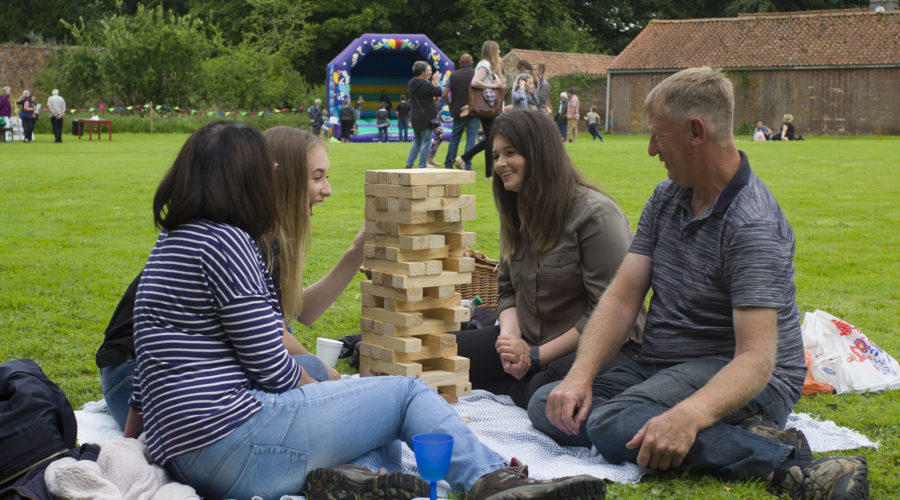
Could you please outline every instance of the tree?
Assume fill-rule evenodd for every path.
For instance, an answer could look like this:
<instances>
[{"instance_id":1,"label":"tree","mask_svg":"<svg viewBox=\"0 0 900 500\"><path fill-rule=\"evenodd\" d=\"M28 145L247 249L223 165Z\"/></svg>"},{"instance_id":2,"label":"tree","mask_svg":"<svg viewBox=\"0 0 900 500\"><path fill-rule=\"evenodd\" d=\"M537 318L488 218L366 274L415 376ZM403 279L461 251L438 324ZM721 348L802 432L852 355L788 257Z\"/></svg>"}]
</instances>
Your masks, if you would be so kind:
<instances>
[{"instance_id":1,"label":"tree","mask_svg":"<svg viewBox=\"0 0 900 500\"><path fill-rule=\"evenodd\" d=\"M71 61L78 60L79 64L68 67L64 71L78 72L88 65L86 59L94 58L97 70L102 80L95 82L96 92L106 96L108 102L127 104L154 102L164 102L176 105L184 105L196 99L202 73L201 62L221 47L201 21L190 16L176 17L171 11L165 12L161 5L149 11L140 4L135 15L115 15L88 26L67 24L75 39L82 48ZM103 48L95 51L84 51L84 47ZM75 77L82 82L87 81L79 75Z\"/></svg>"}]
</instances>

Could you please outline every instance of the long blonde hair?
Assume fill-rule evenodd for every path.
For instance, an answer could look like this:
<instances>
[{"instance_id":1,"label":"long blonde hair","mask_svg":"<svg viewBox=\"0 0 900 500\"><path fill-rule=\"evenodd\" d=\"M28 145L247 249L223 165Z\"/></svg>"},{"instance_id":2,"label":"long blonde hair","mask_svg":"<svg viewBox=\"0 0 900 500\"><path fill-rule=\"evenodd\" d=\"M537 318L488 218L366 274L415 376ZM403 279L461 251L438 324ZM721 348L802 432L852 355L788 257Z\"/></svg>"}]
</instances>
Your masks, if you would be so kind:
<instances>
[{"instance_id":1,"label":"long blonde hair","mask_svg":"<svg viewBox=\"0 0 900 500\"><path fill-rule=\"evenodd\" d=\"M278 272L284 315L294 317L302 308L303 297L302 276L306 256L310 243L310 226L307 155L315 146L324 147L324 143L318 137L307 131L285 126L279 126L266 130L263 134L268 144L272 160L278 165L275 169L276 193L276 206L281 223L273 238L262 243L268 261L273 273Z\"/></svg>"},{"instance_id":2,"label":"long blonde hair","mask_svg":"<svg viewBox=\"0 0 900 500\"><path fill-rule=\"evenodd\" d=\"M490 63L493 72L499 75L503 73L503 68L500 59L500 52L498 43L492 40L488 40L483 43L482 50L482 59Z\"/></svg>"}]
</instances>

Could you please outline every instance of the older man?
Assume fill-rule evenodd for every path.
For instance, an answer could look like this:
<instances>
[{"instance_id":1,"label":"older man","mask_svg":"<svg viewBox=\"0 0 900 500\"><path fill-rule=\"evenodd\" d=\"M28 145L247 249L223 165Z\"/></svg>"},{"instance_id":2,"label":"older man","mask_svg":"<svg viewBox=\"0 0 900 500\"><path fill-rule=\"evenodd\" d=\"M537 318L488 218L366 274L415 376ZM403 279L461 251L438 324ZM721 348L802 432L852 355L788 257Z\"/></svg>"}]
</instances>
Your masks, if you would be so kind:
<instances>
[{"instance_id":1,"label":"older man","mask_svg":"<svg viewBox=\"0 0 900 500\"><path fill-rule=\"evenodd\" d=\"M793 280L794 235L776 200L751 169L746 155L734 147L732 127L734 101L732 83L720 72L707 68L690 68L667 78L651 91L644 104L650 130L649 155L661 157L670 179L659 184L643 210L633 242L618 272L582 334L575 363L563 382L540 389L530 401L529 415L535 426L563 444L594 446L611 462L631 462L658 470L685 468L730 478L767 480L794 498L868 498L867 465L864 457L826 457L813 461L805 438L797 430L781 430L795 402L799 399L805 371ZM650 286L654 289L647 318L641 358L596 378L597 369L623 344Z\"/></svg>"},{"instance_id":2,"label":"older man","mask_svg":"<svg viewBox=\"0 0 900 500\"><path fill-rule=\"evenodd\" d=\"M63 121L66 109L65 101L59 94L58 89L53 89L47 102L47 106L51 115L50 120L54 137L54 143L61 143L62 141Z\"/></svg>"},{"instance_id":3,"label":"older man","mask_svg":"<svg viewBox=\"0 0 900 500\"><path fill-rule=\"evenodd\" d=\"M453 128L444 163L446 168L453 168L463 132L467 135L464 151L474 148L480 122L478 118L468 114L468 90L475 72L473 68L473 57L465 52L460 58L458 67L450 76L448 84L444 86L442 93L443 99L450 107L450 112L453 119ZM463 163L466 170L471 170L471 160Z\"/></svg>"}]
</instances>

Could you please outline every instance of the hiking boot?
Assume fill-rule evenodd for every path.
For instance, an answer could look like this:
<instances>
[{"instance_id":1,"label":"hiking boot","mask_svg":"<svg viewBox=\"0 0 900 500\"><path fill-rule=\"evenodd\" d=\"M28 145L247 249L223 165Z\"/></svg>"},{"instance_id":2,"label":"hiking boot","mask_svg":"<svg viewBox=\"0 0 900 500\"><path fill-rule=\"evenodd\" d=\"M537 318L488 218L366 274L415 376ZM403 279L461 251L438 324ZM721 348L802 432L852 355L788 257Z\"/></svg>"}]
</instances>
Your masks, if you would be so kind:
<instances>
[{"instance_id":1,"label":"hiking boot","mask_svg":"<svg viewBox=\"0 0 900 500\"><path fill-rule=\"evenodd\" d=\"M430 484L417 476L401 473L388 473L383 470L378 473L371 472L368 468L356 465L348 464L330 468L320 468L312 471L307 475L304 490L307 500L341 500L349 498L381 499L388 500L407 500L417 497L428 497L430 492Z\"/></svg>"},{"instance_id":2,"label":"hiking boot","mask_svg":"<svg viewBox=\"0 0 900 500\"><path fill-rule=\"evenodd\" d=\"M520 463L514 457L509 467L499 469L480 477L473 485L467 496L476 500L550 499L569 500L601 500L605 497L606 485L604 480L588 475L572 476L545 481L528 478L528 470L526 465Z\"/></svg>"},{"instance_id":3,"label":"hiking boot","mask_svg":"<svg viewBox=\"0 0 900 500\"><path fill-rule=\"evenodd\" d=\"M788 469L787 474L779 486L783 492L795 499L835 500L854 499L869 499L869 488L867 474L867 462L865 457L861 456L849 457L831 456L821 458L803 467L793 466Z\"/></svg>"},{"instance_id":4,"label":"hiking boot","mask_svg":"<svg viewBox=\"0 0 900 500\"><path fill-rule=\"evenodd\" d=\"M777 441L794 447L797 451L797 460L806 461L813 461L813 455L808 441L802 432L794 428L783 430L779 428L773 423L767 422L758 414L743 421L741 427L750 432L756 435Z\"/></svg>"}]
</instances>

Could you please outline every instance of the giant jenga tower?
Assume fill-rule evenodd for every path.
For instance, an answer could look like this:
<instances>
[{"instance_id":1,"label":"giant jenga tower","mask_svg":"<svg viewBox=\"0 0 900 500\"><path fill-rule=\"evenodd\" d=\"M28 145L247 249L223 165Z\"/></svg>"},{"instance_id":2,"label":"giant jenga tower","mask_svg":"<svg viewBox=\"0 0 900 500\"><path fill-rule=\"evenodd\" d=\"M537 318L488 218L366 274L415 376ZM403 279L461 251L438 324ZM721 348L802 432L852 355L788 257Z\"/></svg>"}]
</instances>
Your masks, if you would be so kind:
<instances>
[{"instance_id":1,"label":"giant jenga tower","mask_svg":"<svg viewBox=\"0 0 900 500\"><path fill-rule=\"evenodd\" d=\"M464 256L464 248L475 243L475 233L463 231L463 221L475 219L474 195L461 195L461 183L475 183L475 172L442 169L367 170L365 190L366 241L364 266L371 270L371 279L361 282L362 302L360 360L360 375L367 376L376 373L417 377L423 379L451 403L472 391L468 378L469 359L458 356L455 335L447 333L459 330L461 322L469 320L469 309L460 305L461 299L454 286L471 282L474 259Z\"/></svg>"}]
</instances>

